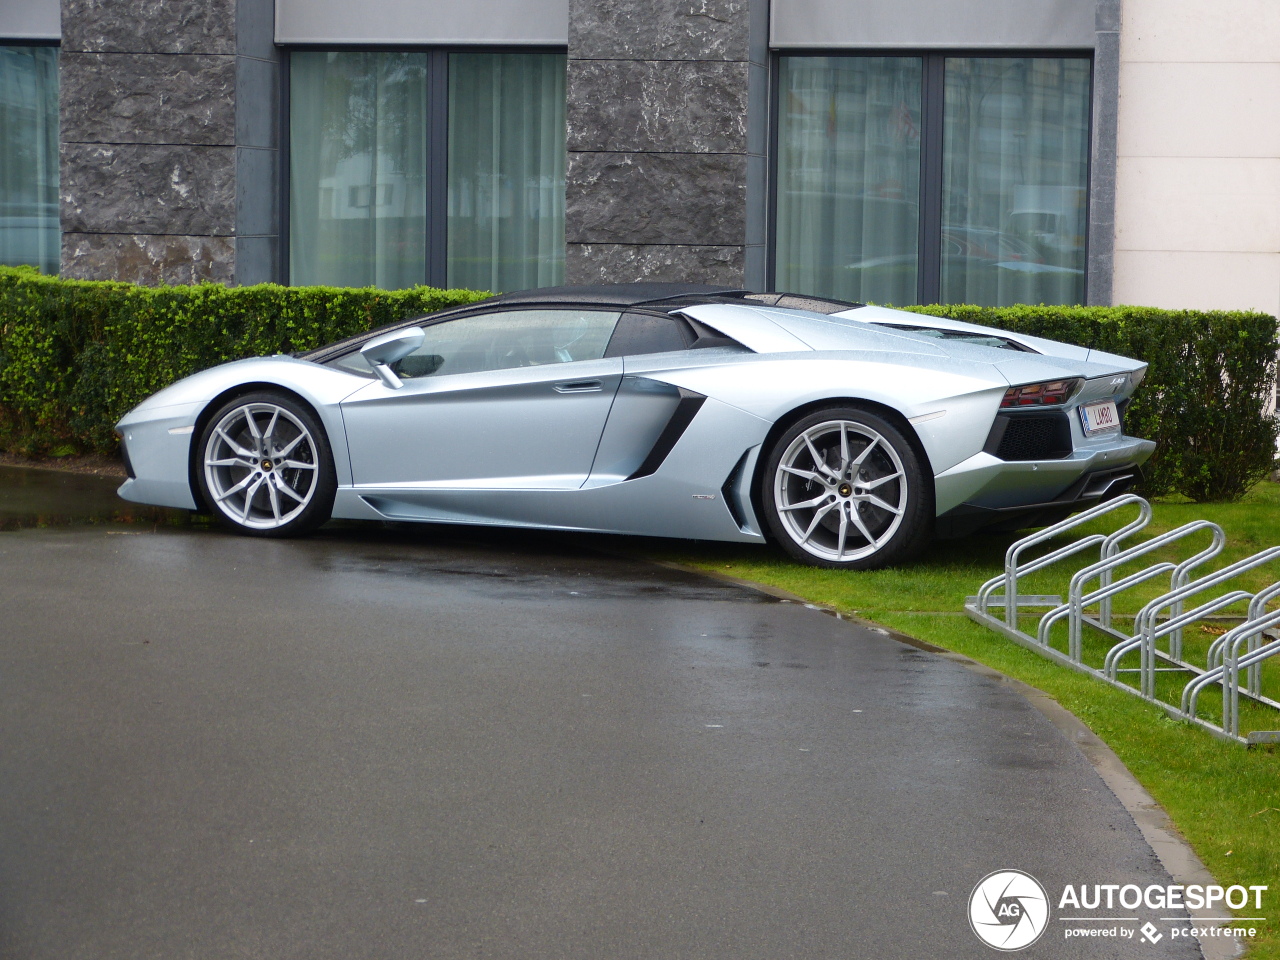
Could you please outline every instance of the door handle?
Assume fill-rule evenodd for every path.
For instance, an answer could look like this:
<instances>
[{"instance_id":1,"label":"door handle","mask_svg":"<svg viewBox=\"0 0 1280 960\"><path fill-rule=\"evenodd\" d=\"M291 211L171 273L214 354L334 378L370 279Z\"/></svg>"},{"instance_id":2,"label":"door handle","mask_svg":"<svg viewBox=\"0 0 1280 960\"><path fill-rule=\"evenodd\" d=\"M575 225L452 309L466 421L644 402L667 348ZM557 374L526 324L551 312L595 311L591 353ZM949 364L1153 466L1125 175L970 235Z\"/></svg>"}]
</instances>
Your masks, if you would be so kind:
<instances>
[{"instance_id":1,"label":"door handle","mask_svg":"<svg viewBox=\"0 0 1280 960\"><path fill-rule=\"evenodd\" d=\"M554 390L562 394L571 393L576 393L597 392L603 390L603 381L596 379L578 380L561 382L554 384Z\"/></svg>"}]
</instances>

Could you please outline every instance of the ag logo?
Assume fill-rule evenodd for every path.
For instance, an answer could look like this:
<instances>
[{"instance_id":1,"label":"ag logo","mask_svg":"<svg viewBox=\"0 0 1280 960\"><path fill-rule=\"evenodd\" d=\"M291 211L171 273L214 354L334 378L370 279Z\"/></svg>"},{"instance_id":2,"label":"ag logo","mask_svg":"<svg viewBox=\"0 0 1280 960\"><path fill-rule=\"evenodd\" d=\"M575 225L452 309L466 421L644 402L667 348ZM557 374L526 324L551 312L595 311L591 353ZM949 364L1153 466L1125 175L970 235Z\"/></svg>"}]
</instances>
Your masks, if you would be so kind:
<instances>
[{"instance_id":1,"label":"ag logo","mask_svg":"<svg viewBox=\"0 0 1280 960\"><path fill-rule=\"evenodd\" d=\"M1049 904L1044 888L1031 875L1015 870L1000 870L987 875L975 887L969 899L969 920L974 933L985 943L998 950L1010 952L1020 950L1036 942L1046 929L1049 917Z\"/></svg>"}]
</instances>

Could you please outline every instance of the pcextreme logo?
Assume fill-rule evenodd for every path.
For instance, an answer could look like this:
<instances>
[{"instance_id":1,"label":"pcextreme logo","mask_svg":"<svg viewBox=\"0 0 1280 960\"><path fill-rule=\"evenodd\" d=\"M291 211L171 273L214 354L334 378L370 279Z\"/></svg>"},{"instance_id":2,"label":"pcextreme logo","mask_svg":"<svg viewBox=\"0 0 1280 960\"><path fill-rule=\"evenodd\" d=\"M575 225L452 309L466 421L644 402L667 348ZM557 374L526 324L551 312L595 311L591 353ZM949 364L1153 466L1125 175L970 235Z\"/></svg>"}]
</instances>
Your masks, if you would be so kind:
<instances>
[{"instance_id":1,"label":"pcextreme logo","mask_svg":"<svg viewBox=\"0 0 1280 960\"><path fill-rule=\"evenodd\" d=\"M987 945L1001 951L1011 952L1023 949L1036 942L1044 932L1049 922L1049 901L1043 886L1032 875L1016 870L1000 870L988 874L974 887L969 900L969 920L974 933Z\"/></svg>"}]
</instances>

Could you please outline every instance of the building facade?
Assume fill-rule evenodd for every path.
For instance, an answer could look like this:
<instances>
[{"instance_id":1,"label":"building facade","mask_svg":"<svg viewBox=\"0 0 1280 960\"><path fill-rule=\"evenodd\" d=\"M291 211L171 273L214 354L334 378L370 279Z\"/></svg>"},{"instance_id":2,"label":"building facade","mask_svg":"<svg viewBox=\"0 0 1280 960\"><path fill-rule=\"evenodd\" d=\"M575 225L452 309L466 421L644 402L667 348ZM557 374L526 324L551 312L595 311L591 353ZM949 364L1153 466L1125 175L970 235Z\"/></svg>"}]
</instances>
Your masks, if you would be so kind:
<instances>
[{"instance_id":1,"label":"building facade","mask_svg":"<svg viewBox=\"0 0 1280 960\"><path fill-rule=\"evenodd\" d=\"M586 0L364 0L0 0L0 262L28 262L64 276L156 282L299 283L401 287L416 284L510 290L572 282L660 279L715 282L887 303L1119 303L1280 311L1280 25L1269 0Z\"/></svg>"}]
</instances>

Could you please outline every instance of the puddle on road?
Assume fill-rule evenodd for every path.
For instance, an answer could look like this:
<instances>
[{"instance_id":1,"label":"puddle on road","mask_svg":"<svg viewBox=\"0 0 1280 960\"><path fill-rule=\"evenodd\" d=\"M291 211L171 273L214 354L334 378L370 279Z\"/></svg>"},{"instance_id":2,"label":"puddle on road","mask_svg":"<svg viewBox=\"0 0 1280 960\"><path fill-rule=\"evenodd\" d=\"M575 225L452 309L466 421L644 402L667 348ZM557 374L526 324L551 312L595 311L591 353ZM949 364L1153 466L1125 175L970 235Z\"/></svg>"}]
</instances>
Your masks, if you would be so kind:
<instances>
[{"instance_id":1,"label":"puddle on road","mask_svg":"<svg viewBox=\"0 0 1280 960\"><path fill-rule=\"evenodd\" d=\"M654 596L776 604L774 597L693 574L664 568L610 554L617 538L501 528L338 520L331 522L315 535L301 540L316 567L328 573L369 575L399 579L446 578L462 582L483 593L535 599L561 595L593 600ZM0 532L26 529L121 524L144 526L218 528L210 518L193 516L189 511L134 504L117 497L120 479L36 468L0 466Z\"/></svg>"},{"instance_id":2,"label":"puddle on road","mask_svg":"<svg viewBox=\"0 0 1280 960\"><path fill-rule=\"evenodd\" d=\"M179 525L189 523L190 514L186 511L132 504L118 497L115 491L121 483L120 479L32 468L0 466L0 531L47 527L110 523Z\"/></svg>"}]
</instances>

